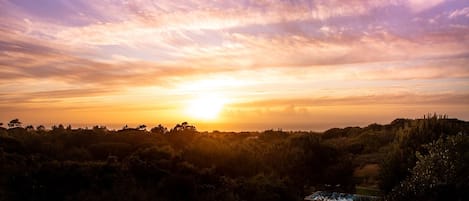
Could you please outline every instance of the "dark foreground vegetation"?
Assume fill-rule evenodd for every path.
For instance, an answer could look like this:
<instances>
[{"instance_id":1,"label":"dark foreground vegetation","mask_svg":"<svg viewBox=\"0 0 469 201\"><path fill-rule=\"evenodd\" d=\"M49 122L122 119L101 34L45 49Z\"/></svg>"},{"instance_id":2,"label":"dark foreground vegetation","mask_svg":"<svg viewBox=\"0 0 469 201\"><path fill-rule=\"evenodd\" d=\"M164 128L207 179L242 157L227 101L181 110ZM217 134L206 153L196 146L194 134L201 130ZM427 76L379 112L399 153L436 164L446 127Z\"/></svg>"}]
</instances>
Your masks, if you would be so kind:
<instances>
[{"instance_id":1,"label":"dark foreground vegetation","mask_svg":"<svg viewBox=\"0 0 469 201\"><path fill-rule=\"evenodd\" d=\"M0 129L0 201L19 200L66 200L70 201L127 200L221 200L225 201L236 200L302 200L305 195L317 190L332 190L341 192L369 194L379 188L379 193L385 200L469 200L469 122L443 117L432 116L422 119L397 119L386 125L373 124L363 128L358 127L334 128L321 133L309 132L286 132L279 130L234 133L222 132L198 132L194 126L183 123L169 130L160 125L148 131L144 125L134 128L127 127L113 132L103 127L97 126L91 129L76 129L59 125L46 130L43 126L23 126L17 118Z\"/></svg>"}]
</instances>

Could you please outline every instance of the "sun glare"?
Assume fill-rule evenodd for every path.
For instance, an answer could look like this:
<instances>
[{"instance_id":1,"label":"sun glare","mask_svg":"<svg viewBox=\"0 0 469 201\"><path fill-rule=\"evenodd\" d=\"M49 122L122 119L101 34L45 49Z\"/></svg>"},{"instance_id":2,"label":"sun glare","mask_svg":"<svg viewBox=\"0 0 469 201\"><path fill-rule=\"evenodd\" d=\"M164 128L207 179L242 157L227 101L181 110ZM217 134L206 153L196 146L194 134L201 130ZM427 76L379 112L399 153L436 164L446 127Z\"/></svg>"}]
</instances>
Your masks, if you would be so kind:
<instances>
[{"instance_id":1,"label":"sun glare","mask_svg":"<svg viewBox=\"0 0 469 201\"><path fill-rule=\"evenodd\" d=\"M191 116L198 119L205 120L214 120L214 119L218 118L220 112L223 108L224 104L226 103L225 99L222 98L217 96L203 95L197 98L190 101L187 107L186 112Z\"/></svg>"}]
</instances>

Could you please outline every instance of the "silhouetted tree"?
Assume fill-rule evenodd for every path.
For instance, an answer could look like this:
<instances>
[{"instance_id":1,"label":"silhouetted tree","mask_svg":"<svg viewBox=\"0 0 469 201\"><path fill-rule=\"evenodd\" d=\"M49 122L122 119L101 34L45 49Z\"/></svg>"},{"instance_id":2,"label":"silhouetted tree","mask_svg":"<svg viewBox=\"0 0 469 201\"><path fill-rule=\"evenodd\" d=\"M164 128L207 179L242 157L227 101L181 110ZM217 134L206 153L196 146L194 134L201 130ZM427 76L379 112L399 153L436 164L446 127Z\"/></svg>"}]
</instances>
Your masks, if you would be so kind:
<instances>
[{"instance_id":1,"label":"silhouetted tree","mask_svg":"<svg viewBox=\"0 0 469 201\"><path fill-rule=\"evenodd\" d=\"M65 132L65 127L61 124L57 125L59 126L55 125L54 125L51 127L53 135L54 134L64 134Z\"/></svg>"},{"instance_id":2,"label":"silhouetted tree","mask_svg":"<svg viewBox=\"0 0 469 201\"><path fill-rule=\"evenodd\" d=\"M195 132L196 130L195 126L191 125L187 122L182 122L184 123L178 124L171 130L177 132L183 131L186 131Z\"/></svg>"},{"instance_id":3,"label":"silhouetted tree","mask_svg":"<svg viewBox=\"0 0 469 201\"><path fill-rule=\"evenodd\" d=\"M108 129L104 126L95 125L92 129L95 133L100 134L104 134L107 130Z\"/></svg>"},{"instance_id":4,"label":"silhouetted tree","mask_svg":"<svg viewBox=\"0 0 469 201\"><path fill-rule=\"evenodd\" d=\"M167 132L167 128L160 124L159 125L151 129L151 132L154 133L161 134L165 134Z\"/></svg>"},{"instance_id":5,"label":"silhouetted tree","mask_svg":"<svg viewBox=\"0 0 469 201\"><path fill-rule=\"evenodd\" d=\"M16 118L16 119L11 120L8 124L8 125L10 128L21 127L22 123L23 122L18 121L20 120Z\"/></svg>"},{"instance_id":6,"label":"silhouetted tree","mask_svg":"<svg viewBox=\"0 0 469 201\"><path fill-rule=\"evenodd\" d=\"M45 131L45 126L41 125L40 125L36 127L36 130L39 131Z\"/></svg>"},{"instance_id":7,"label":"silhouetted tree","mask_svg":"<svg viewBox=\"0 0 469 201\"><path fill-rule=\"evenodd\" d=\"M141 125L140 125L137 127L139 131L140 130L145 130L147 126L143 124Z\"/></svg>"},{"instance_id":8,"label":"silhouetted tree","mask_svg":"<svg viewBox=\"0 0 469 201\"><path fill-rule=\"evenodd\" d=\"M26 131L30 132L33 131L34 131L34 127L31 125L29 125L25 127Z\"/></svg>"}]
</instances>

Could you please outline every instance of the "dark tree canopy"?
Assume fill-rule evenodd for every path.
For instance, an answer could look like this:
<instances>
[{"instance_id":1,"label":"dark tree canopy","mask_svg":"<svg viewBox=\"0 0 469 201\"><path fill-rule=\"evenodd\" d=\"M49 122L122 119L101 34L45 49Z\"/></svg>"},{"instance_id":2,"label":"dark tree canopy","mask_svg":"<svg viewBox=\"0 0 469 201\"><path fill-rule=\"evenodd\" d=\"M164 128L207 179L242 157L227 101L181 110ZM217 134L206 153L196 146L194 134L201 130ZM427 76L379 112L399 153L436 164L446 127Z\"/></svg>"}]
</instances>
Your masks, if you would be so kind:
<instances>
[{"instance_id":1,"label":"dark tree canopy","mask_svg":"<svg viewBox=\"0 0 469 201\"><path fill-rule=\"evenodd\" d=\"M186 122L175 125L170 131L161 124L147 131L145 125L114 131L98 125L88 129L57 125L48 130L43 126L10 129L0 128L0 201L19 200L181 200L205 200L251 201L258 200L303 200L304 196L318 190L331 190L337 192L360 193L359 186L364 185L373 187L381 184L385 198L391 200L467 200L468 168L469 160L467 151L469 123L444 117L430 117L423 119L398 119L387 125L372 124L363 128L357 127L335 128L322 133L297 131L269 130L262 132L200 132L192 125Z\"/></svg>"}]
</instances>

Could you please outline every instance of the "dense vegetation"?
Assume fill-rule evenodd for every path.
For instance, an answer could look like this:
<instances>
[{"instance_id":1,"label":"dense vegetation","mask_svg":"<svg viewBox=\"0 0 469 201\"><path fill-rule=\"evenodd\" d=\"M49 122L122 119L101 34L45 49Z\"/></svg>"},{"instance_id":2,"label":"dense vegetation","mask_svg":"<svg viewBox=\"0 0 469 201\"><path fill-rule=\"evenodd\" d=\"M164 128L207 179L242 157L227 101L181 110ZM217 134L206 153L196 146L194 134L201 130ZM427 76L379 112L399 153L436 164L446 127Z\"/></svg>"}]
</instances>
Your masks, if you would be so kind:
<instances>
[{"instance_id":1,"label":"dense vegetation","mask_svg":"<svg viewBox=\"0 0 469 201\"><path fill-rule=\"evenodd\" d=\"M47 129L43 126L25 126L17 119L12 120L6 128L0 127L0 201L13 200L173 200L302 200L304 196L314 190L328 189L336 191L349 192L361 191L358 186L374 189L379 186L385 200L469 200L469 136L469 122L433 116L425 119L397 119L387 125L373 124L363 128L353 127L329 129L323 133L307 132L286 132L279 130L269 130L262 132L198 132L195 127L185 122L169 130L160 125L147 131L144 125L134 128L125 127L117 132L99 126L89 129L73 128L60 125Z\"/></svg>"}]
</instances>

